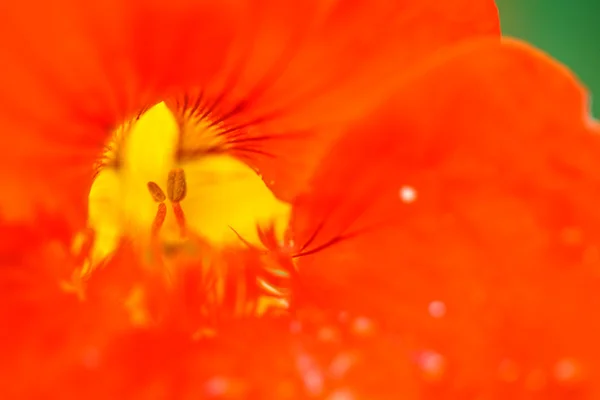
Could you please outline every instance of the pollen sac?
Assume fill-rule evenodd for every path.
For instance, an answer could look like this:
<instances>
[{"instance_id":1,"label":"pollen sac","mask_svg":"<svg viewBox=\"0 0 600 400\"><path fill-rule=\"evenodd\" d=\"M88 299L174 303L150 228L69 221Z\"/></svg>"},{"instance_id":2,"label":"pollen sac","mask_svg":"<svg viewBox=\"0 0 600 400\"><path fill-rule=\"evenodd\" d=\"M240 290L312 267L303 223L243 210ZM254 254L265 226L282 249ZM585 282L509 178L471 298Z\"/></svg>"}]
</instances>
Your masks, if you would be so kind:
<instances>
[{"instance_id":1,"label":"pollen sac","mask_svg":"<svg viewBox=\"0 0 600 400\"><path fill-rule=\"evenodd\" d=\"M187 189L185 175L184 170L180 168L176 168L171 170L168 175L167 188L167 195L170 201L174 202L178 202L182 201L185 197L187 193Z\"/></svg>"},{"instance_id":2,"label":"pollen sac","mask_svg":"<svg viewBox=\"0 0 600 400\"><path fill-rule=\"evenodd\" d=\"M155 202L160 203L165 201L166 197L162 189L155 182L149 181L147 184L148 189L150 193L150 194Z\"/></svg>"}]
</instances>

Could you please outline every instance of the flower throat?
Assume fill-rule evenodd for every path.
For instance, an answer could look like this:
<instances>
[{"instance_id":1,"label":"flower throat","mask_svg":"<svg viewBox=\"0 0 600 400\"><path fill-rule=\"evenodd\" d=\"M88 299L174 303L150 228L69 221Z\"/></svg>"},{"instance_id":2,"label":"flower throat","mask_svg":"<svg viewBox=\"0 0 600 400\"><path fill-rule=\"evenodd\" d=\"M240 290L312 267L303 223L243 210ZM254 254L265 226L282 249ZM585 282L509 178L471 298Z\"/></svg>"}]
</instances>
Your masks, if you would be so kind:
<instances>
[{"instance_id":1,"label":"flower throat","mask_svg":"<svg viewBox=\"0 0 600 400\"><path fill-rule=\"evenodd\" d=\"M290 206L274 196L255 172L242 162L226 154L209 154L183 162L176 160L183 142L202 144L202 140L184 140L190 133L181 129L190 121L180 121L165 103L159 103L117 129L98 165L98 171L89 195L89 226L95 234L80 274L86 279L93 279L93 270L102 265L110 269L110 259L125 238L134 245L137 261L142 267L139 282L132 286L127 306L131 310L132 320L142 325L168 320L169 307L159 307L150 303L175 301L173 297L185 297L197 326L209 326L224 318L286 311L290 302L292 277L295 273L294 263L282 248L281 234L288 222Z\"/></svg>"}]
</instances>

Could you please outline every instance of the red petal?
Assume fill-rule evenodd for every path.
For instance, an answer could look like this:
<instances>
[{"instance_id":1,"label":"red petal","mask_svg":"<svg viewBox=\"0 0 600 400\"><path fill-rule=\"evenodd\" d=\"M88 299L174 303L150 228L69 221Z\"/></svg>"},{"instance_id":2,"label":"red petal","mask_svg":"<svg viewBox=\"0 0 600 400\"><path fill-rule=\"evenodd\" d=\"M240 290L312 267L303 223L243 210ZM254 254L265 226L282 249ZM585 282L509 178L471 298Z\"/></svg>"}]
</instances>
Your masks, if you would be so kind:
<instances>
[{"instance_id":1,"label":"red petal","mask_svg":"<svg viewBox=\"0 0 600 400\"><path fill-rule=\"evenodd\" d=\"M451 397L479 394L493 398L519 398L530 395L545 398L594 398L600 394L597 377L600 373L598 337L600 324L592 317L600 305L597 294L600 284L598 242L600 238L600 212L596 204L600 194L600 129L587 116L586 93L568 71L544 55L520 43L507 40L501 43L485 40L459 46L415 70L394 101L350 130L323 162L312 183L314 190L296 202L292 226L300 249L317 232L303 252L314 250L335 238L346 239L300 259L299 268L304 277L306 300L328 307L367 313L400 332L417 349L434 349L448 360L447 383L436 388Z\"/></svg>"},{"instance_id":2,"label":"red petal","mask_svg":"<svg viewBox=\"0 0 600 400\"><path fill-rule=\"evenodd\" d=\"M69 254L69 246L65 239L70 236L68 229L58 229L66 226L62 220L46 218L42 227L0 224L1 235L10 236L16 248L0 247L0 284L3 306L0 310L0 322L1 330L0 351L3 355L0 364L0 392L3 398L30 398L39 397L46 387L54 385L57 378L63 379L67 370L89 368L89 364L95 362L98 351L113 334L129 326L129 320L122 306L122 300L129 289L131 279L126 279L130 269L110 269L99 271L96 275L94 281L89 283L84 297L80 297L76 287L67 285L73 282L74 260ZM62 397L55 387L53 393L58 397ZM32 380L36 380L36 385L31 385Z\"/></svg>"},{"instance_id":3,"label":"red petal","mask_svg":"<svg viewBox=\"0 0 600 400\"><path fill-rule=\"evenodd\" d=\"M200 315L203 305L197 302L198 278L191 270L180 270L175 285L164 291L167 317L162 323L145 327L133 326L129 321L124 305L133 285L159 284L153 275L139 269L127 246L123 247L103 269L97 270L87 284L86 297L82 300L60 289L58 280L70 265L70 259L53 240L57 237L56 232L44 234L29 227L0 225L2 232L23 233L22 238L43 236L41 241L30 241L18 263L1 265L0 276L4 307L0 308L0 323L3 328L0 344L0 392L4 398L39 398L81 399L178 397L193 398L300 398L346 394L361 398L395 398L399 392L406 398L416 398L414 367L405 346L367 320L349 315L328 315L318 310L306 310L296 318L243 318L223 322L215 338L193 339L187 323L193 323L194 315Z\"/></svg>"},{"instance_id":4,"label":"red petal","mask_svg":"<svg viewBox=\"0 0 600 400\"><path fill-rule=\"evenodd\" d=\"M170 398L285 399L328 398L337 393L356 398L396 399L399 394L408 399L417 399L413 372L406 349L392 337L379 335L362 335L354 332L351 323L341 323L335 320L322 319L317 323L300 324L296 321L251 319L229 326L217 338L194 341L186 335L166 329L160 330L134 330L115 334L108 343L83 351L79 358L71 357L50 369L43 369L57 359L39 360L41 367L30 369L29 382L22 380L20 390L8 393L16 398L35 398L53 393L51 398L70 399L86 398L93 399L120 398ZM84 346L78 343L72 347L85 350ZM29 384L35 377L36 385ZM7 376L14 378L14 371Z\"/></svg>"},{"instance_id":5,"label":"red petal","mask_svg":"<svg viewBox=\"0 0 600 400\"><path fill-rule=\"evenodd\" d=\"M226 53L236 13L229 2L179 0L169 1L112 1L88 4L73 0L60 0L50 3L42 1L28 2L9 1L2 5L2 14L6 20L0 29L0 46L3 50L3 62L0 71L0 122L5 133L0 141L4 154L1 161L3 197L0 202L6 213L26 213L36 204L58 208L81 217L86 203L95 160L100 156L106 139L117 125L168 94L171 89L204 84L220 66Z\"/></svg>"},{"instance_id":6,"label":"red petal","mask_svg":"<svg viewBox=\"0 0 600 400\"><path fill-rule=\"evenodd\" d=\"M344 126L381 102L404 72L420 59L450 44L478 35L499 35L498 13L493 1L451 1L442 3L432 0L397 1L393 0L303 1L248 0L246 12L248 23L239 26L237 47L233 47L228 66L211 86L201 88L203 106L210 120L225 123L225 140L231 144L235 154L260 171L265 181L279 197L289 200L304 185L316 162L340 132L340 126Z\"/></svg>"}]
</instances>

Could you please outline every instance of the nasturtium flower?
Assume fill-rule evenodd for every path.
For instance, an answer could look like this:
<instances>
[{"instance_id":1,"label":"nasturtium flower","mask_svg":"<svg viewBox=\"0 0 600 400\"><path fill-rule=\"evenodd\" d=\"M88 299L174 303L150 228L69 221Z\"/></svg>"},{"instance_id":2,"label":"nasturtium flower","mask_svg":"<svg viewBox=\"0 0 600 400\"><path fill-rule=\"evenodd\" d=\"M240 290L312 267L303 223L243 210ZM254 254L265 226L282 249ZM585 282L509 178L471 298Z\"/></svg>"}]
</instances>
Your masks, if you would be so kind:
<instances>
[{"instance_id":1,"label":"nasturtium flower","mask_svg":"<svg viewBox=\"0 0 600 400\"><path fill-rule=\"evenodd\" d=\"M599 305L600 216L595 203L600 196L600 128L588 115L586 91L568 70L527 44L500 37L498 17L493 0L424 1L120 0L87 3L77 0L25 3L10 0L0 6L6 21L0 29L3 57L0 78L1 122L0 282L3 293L0 380L1 398L162 398L487 399L592 399L600 396L600 325L593 316Z\"/></svg>"}]
</instances>

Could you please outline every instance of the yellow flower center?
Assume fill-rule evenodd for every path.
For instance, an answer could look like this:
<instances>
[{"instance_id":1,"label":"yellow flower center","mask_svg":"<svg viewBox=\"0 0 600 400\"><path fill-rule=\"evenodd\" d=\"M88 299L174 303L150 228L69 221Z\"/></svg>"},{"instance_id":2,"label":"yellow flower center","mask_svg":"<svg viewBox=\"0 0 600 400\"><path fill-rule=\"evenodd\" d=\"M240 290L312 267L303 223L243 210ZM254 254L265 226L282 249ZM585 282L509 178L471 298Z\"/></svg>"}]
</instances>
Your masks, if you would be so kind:
<instances>
[{"instance_id":1,"label":"yellow flower center","mask_svg":"<svg viewBox=\"0 0 600 400\"><path fill-rule=\"evenodd\" d=\"M83 255L83 265L66 288L83 296L78 283L88 278L93 279L93 269L114 254L123 237L132 242L146 271L134 285L125 304L133 324L143 325L170 318L168 312L151 315L150 297L157 296L156 290L146 286L152 277L161 276L164 293L160 296L167 304L182 295L185 302L197 299L194 304L187 304L193 311L193 328L202 331L214 324L206 322L224 316L257 315L289 309L290 281L296 272L292 258L280 244L289 219L290 205L277 199L264 183L258 174L244 163L229 155L219 142L218 127L184 112L178 115L161 102L118 128L103 157L89 195L89 229L74 240L73 253Z\"/></svg>"},{"instance_id":2,"label":"yellow flower center","mask_svg":"<svg viewBox=\"0 0 600 400\"><path fill-rule=\"evenodd\" d=\"M258 174L244 163L226 154L209 154L181 162L177 160L178 146L186 142L201 143L201 131L206 128L198 124L192 134L197 135L200 141L182 137L182 123L162 101L148 110L125 128L121 127L124 139L117 150L119 162L101 169L94 182L89 195L89 226L95 230L96 236L92 257L93 262L98 262L113 252L121 237L126 236L139 242L144 247L148 245L153 222L157 213L157 202L155 198L157 189L167 194L169 173L181 168L185 176L186 193L180 205L185 214L186 223L189 229L217 248L228 246L244 246L239 236L251 243L258 244L257 225L274 223L280 233L286 225L289 217L290 205L276 198L266 186ZM181 232L176 216L171 207L167 207L167 213L160 232L160 240L164 246L175 245L181 241Z\"/></svg>"}]
</instances>

